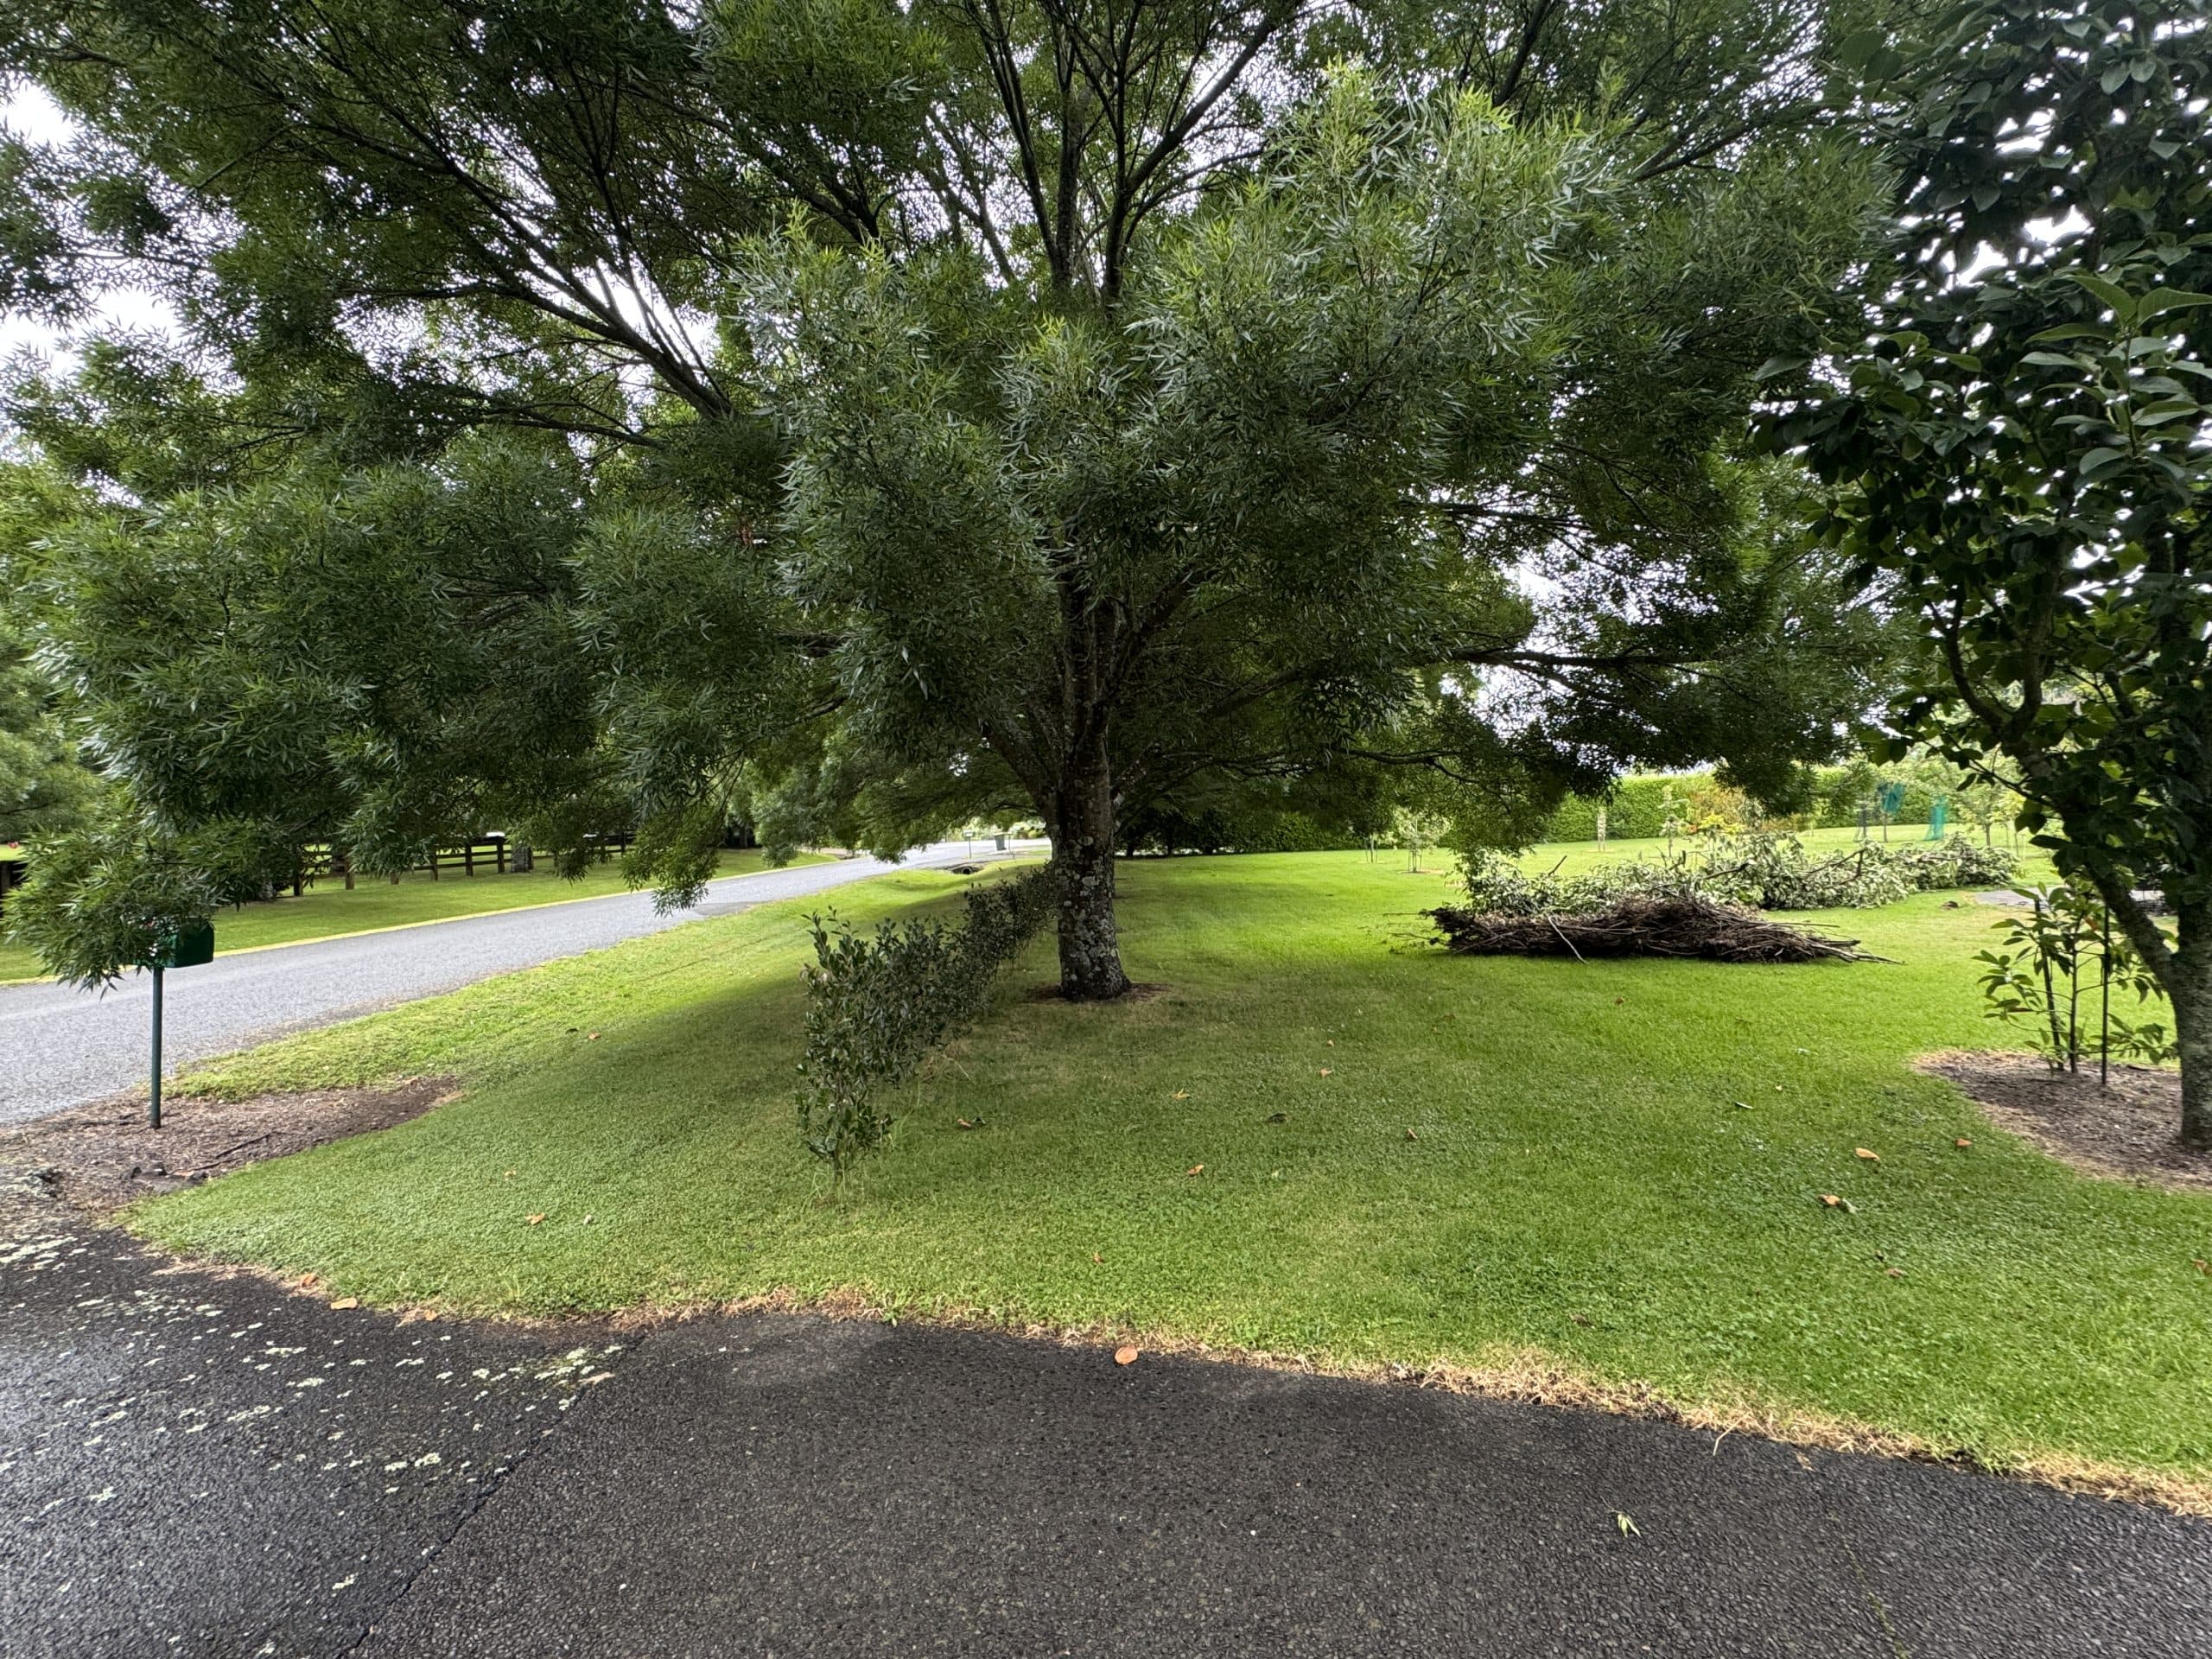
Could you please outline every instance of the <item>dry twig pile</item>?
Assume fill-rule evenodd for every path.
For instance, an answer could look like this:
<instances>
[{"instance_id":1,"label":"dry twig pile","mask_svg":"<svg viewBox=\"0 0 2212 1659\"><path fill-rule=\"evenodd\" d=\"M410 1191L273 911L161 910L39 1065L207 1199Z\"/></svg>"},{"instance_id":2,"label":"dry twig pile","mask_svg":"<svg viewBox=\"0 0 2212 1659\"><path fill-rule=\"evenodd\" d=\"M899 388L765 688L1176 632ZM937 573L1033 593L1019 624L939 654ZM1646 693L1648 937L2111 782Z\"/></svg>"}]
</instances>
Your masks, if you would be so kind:
<instances>
[{"instance_id":1,"label":"dry twig pile","mask_svg":"<svg viewBox=\"0 0 2212 1659\"><path fill-rule=\"evenodd\" d=\"M1857 941L1832 938L1779 924L1747 909L1694 895L1675 895L1653 899L1629 897L1605 910L1581 914L1499 915L1448 906L1427 912L1447 947L1456 953L1485 955L1573 956L1582 958L1649 956L1758 963L1879 960L1856 950Z\"/></svg>"}]
</instances>

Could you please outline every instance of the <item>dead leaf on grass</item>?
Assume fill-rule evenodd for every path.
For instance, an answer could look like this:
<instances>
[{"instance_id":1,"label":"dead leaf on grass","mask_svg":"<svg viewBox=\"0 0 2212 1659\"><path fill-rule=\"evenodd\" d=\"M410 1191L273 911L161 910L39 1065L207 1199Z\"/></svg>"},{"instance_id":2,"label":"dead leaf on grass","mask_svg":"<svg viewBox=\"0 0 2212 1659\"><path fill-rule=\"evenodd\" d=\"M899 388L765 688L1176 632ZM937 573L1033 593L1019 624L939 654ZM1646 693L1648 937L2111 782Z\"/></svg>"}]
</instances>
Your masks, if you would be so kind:
<instances>
[{"instance_id":1,"label":"dead leaf on grass","mask_svg":"<svg viewBox=\"0 0 2212 1659\"><path fill-rule=\"evenodd\" d=\"M546 1217L544 1212L538 1212L529 1215L526 1218L526 1224L533 1227L543 1223Z\"/></svg>"},{"instance_id":2,"label":"dead leaf on grass","mask_svg":"<svg viewBox=\"0 0 2212 1659\"><path fill-rule=\"evenodd\" d=\"M1188 1090L1179 1090L1173 1092L1172 1098L1177 1100L1187 1100L1190 1096Z\"/></svg>"},{"instance_id":3,"label":"dead leaf on grass","mask_svg":"<svg viewBox=\"0 0 2212 1659\"><path fill-rule=\"evenodd\" d=\"M336 1300L330 1304L333 1309L341 1311L357 1309L360 1305L358 1298L349 1296Z\"/></svg>"},{"instance_id":4,"label":"dead leaf on grass","mask_svg":"<svg viewBox=\"0 0 2212 1659\"><path fill-rule=\"evenodd\" d=\"M1127 1366L1133 1363L1139 1357L1140 1351L1134 1345L1124 1345L1117 1349L1114 1356L1116 1364L1122 1366Z\"/></svg>"},{"instance_id":5,"label":"dead leaf on grass","mask_svg":"<svg viewBox=\"0 0 2212 1659\"><path fill-rule=\"evenodd\" d=\"M1190 1167L1186 1172L1186 1175L1190 1177L1197 1177L1202 1174L1205 1167L1202 1162Z\"/></svg>"},{"instance_id":6,"label":"dead leaf on grass","mask_svg":"<svg viewBox=\"0 0 2212 1659\"><path fill-rule=\"evenodd\" d=\"M1955 1140L1955 1147L1961 1149L1969 1148L1973 1143L1969 1137L1959 1137Z\"/></svg>"},{"instance_id":7,"label":"dead leaf on grass","mask_svg":"<svg viewBox=\"0 0 2212 1659\"><path fill-rule=\"evenodd\" d=\"M1854 1155L1860 1160L1876 1162L1880 1162L1880 1155L1873 1150L1861 1147L1854 1148Z\"/></svg>"},{"instance_id":8,"label":"dead leaf on grass","mask_svg":"<svg viewBox=\"0 0 2212 1659\"><path fill-rule=\"evenodd\" d=\"M1332 1068L1323 1067L1319 1069L1319 1075L1325 1077L1332 1075Z\"/></svg>"}]
</instances>

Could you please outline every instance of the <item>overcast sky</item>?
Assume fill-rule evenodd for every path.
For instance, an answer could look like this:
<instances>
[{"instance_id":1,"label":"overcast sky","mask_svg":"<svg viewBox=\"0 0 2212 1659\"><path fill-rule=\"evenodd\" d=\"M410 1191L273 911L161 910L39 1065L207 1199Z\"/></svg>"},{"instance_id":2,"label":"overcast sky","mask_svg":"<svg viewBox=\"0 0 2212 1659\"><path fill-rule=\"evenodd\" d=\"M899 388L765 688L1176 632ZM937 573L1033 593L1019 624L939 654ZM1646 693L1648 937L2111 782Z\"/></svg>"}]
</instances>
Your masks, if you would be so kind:
<instances>
[{"instance_id":1,"label":"overcast sky","mask_svg":"<svg viewBox=\"0 0 2212 1659\"><path fill-rule=\"evenodd\" d=\"M70 120L39 88L24 84L0 100L0 125L15 136L37 143L54 143L67 137ZM101 321L86 325L95 328L118 323L135 327L161 327L169 315L161 302L146 295L125 290L102 296L98 307ZM0 359L26 349L49 356L63 349L63 341L55 331L42 322L0 311Z\"/></svg>"}]
</instances>

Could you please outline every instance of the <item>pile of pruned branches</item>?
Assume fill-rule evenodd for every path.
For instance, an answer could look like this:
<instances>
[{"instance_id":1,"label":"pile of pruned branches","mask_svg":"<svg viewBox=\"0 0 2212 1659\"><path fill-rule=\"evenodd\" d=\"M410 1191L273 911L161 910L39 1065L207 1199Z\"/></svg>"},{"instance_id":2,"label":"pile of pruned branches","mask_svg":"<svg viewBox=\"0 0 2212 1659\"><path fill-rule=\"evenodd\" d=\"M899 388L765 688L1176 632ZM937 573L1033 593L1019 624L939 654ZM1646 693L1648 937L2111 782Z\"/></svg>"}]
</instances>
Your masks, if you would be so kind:
<instances>
[{"instance_id":1,"label":"pile of pruned branches","mask_svg":"<svg viewBox=\"0 0 2212 1659\"><path fill-rule=\"evenodd\" d=\"M1440 939L1456 953L1486 955L1574 956L1579 958L1649 956L1747 963L1870 960L1854 949L1857 940L1837 940L1770 920L1728 893L1709 891L1701 872L1681 864L1609 866L1564 881L1553 874L1529 876L1495 853L1470 859L1465 877L1468 903L1427 912Z\"/></svg>"},{"instance_id":2,"label":"pile of pruned branches","mask_svg":"<svg viewBox=\"0 0 2212 1659\"><path fill-rule=\"evenodd\" d=\"M1427 912L1442 941L1455 953L1480 955L1573 956L1579 959L1644 956L1762 963L1872 960L1854 949L1857 941L1827 938L1770 920L1751 910L1689 892L1656 898L1626 896L1608 908L1581 913L1501 914L1452 906Z\"/></svg>"}]
</instances>

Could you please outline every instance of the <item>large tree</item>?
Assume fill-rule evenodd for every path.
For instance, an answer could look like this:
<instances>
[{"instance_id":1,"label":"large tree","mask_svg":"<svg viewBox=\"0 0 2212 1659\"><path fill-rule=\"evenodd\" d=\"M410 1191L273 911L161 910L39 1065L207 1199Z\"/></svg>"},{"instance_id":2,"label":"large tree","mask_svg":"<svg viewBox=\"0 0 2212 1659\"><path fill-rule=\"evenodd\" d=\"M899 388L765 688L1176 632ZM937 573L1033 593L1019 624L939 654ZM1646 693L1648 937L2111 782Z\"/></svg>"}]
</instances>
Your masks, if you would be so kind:
<instances>
[{"instance_id":1,"label":"large tree","mask_svg":"<svg viewBox=\"0 0 2212 1659\"><path fill-rule=\"evenodd\" d=\"M1984 772L2000 766L2063 873L2093 885L2171 996L2183 1067L2182 1138L2212 1146L2212 30L2200 5L2154 0L1980 0L1954 15L1937 48L1883 93L1899 180L1892 250L1872 268L1865 335L1839 342L1836 374L1777 419L1774 430L1840 487L1833 531L1924 631L1921 673L1895 711L1896 731ZM2152 908L2162 892L2177 924L2169 935Z\"/></svg>"},{"instance_id":2,"label":"large tree","mask_svg":"<svg viewBox=\"0 0 2212 1659\"><path fill-rule=\"evenodd\" d=\"M1866 169L1822 121L1842 12L1766 0L1435 5L1205 0L727 0L703 7L399 0L33 0L1 28L0 49L79 124L69 142L8 154L12 299L63 318L105 281L157 289L179 316L184 352L122 343L13 395L19 429L104 496L61 561L78 588L57 644L149 812L179 827L242 814L390 858L462 812L534 813L552 838L618 806L643 820L650 876L685 889L734 792L768 822L830 822L886 843L1007 800L1042 815L1060 865L1062 987L1074 997L1121 991L1111 867L1116 816L1210 774L1263 778L1353 766L1442 771L1527 809L1627 761L1722 758L1770 790L1859 707L1864 638L1817 557L1789 550L1764 520L1788 478L1734 450L1762 360L1807 340L1859 240Z\"/></svg>"}]
</instances>

